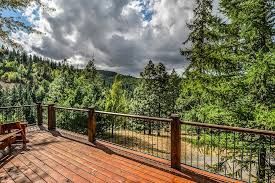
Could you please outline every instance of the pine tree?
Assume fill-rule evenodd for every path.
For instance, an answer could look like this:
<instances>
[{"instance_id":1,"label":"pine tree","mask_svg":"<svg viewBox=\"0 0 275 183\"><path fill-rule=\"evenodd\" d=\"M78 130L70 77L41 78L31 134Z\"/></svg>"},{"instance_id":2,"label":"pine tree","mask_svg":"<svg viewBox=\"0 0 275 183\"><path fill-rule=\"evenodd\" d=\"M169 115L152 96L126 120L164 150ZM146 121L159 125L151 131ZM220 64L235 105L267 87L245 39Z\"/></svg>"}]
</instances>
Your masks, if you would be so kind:
<instances>
[{"instance_id":1,"label":"pine tree","mask_svg":"<svg viewBox=\"0 0 275 183\"><path fill-rule=\"evenodd\" d=\"M145 99L145 100L139 102L143 104L143 111L141 115L145 115L154 116L156 113L156 106L158 106L158 101L157 103L158 97L156 96L155 87L155 83L156 71L154 63L150 60L148 64L145 66L144 71L140 74L142 78L141 85L143 90L144 90L145 97L146 98L137 96L137 100L142 99L140 100Z\"/></svg>"},{"instance_id":2,"label":"pine tree","mask_svg":"<svg viewBox=\"0 0 275 183\"><path fill-rule=\"evenodd\" d=\"M174 106L176 98L178 97L179 91L175 91L179 86L180 79L174 71L171 76L168 73L164 64L160 63L156 65L150 60L148 64L145 66L144 70L141 74L142 79L141 79L139 84L134 91L132 109L133 113L143 115L163 117L168 117L173 111Z\"/></svg>"},{"instance_id":3,"label":"pine tree","mask_svg":"<svg viewBox=\"0 0 275 183\"><path fill-rule=\"evenodd\" d=\"M274 41L275 31L275 16L274 12L275 8L275 2L271 0L248 0L243 2L242 7L243 11L247 13L239 17L242 17L243 22L247 22L247 27L242 27L240 31L241 37L244 41L243 46L243 51L247 60L245 64L245 70L247 70L246 80L245 84L249 85L248 86L247 94L253 96L253 104L255 107L254 117L257 122L266 125L265 122L260 121L259 122L257 118L262 115L261 113L268 110L270 114L275 112L274 108L275 98L275 81L274 83L275 75L275 45ZM272 128L272 126L268 126L268 128ZM270 124L273 121L269 121Z\"/></svg>"},{"instance_id":4,"label":"pine tree","mask_svg":"<svg viewBox=\"0 0 275 183\"><path fill-rule=\"evenodd\" d=\"M106 105L105 109L106 111L117 112L127 112L127 106L126 91L124 91L122 86L122 82L119 78L119 75L117 75L111 89L110 90L107 96L106 101Z\"/></svg>"},{"instance_id":5,"label":"pine tree","mask_svg":"<svg viewBox=\"0 0 275 183\"><path fill-rule=\"evenodd\" d=\"M190 62L186 72L198 72L198 74L208 73L209 67L212 62L209 56L209 52L210 42L218 36L214 33L213 29L215 24L220 20L212 15L212 0L196 0L196 7L194 10L194 17L192 23L188 24L187 25L191 32L188 37L183 43L186 47L183 49L181 49L181 54L187 58ZM191 48L190 45L188 45L191 44Z\"/></svg>"},{"instance_id":6,"label":"pine tree","mask_svg":"<svg viewBox=\"0 0 275 183\"><path fill-rule=\"evenodd\" d=\"M169 82L169 76L164 65L161 63L160 63L156 66L155 71L156 73L155 78L153 81L152 90L153 95L157 96L156 97L155 99L156 101L152 103L156 106L152 109L156 108L153 114L152 115L160 117L167 117L171 111L169 111L170 108L168 100Z\"/></svg>"},{"instance_id":7,"label":"pine tree","mask_svg":"<svg viewBox=\"0 0 275 183\"><path fill-rule=\"evenodd\" d=\"M196 7L194 10L194 17L192 23L188 24L188 28L192 31L187 39L184 43L185 48L181 49L181 54L190 61L190 63L184 74L184 81L181 87L180 97L177 102L177 110L186 118L197 121L205 121L204 117L201 117L200 112L204 107L208 107L207 104L214 98L209 83L213 82L213 77L216 73L215 68L217 68L217 59L214 57L216 56L213 52L213 42L218 39L218 34L216 28L220 22L219 18L212 15L212 0L196 0Z\"/></svg>"},{"instance_id":8,"label":"pine tree","mask_svg":"<svg viewBox=\"0 0 275 183\"><path fill-rule=\"evenodd\" d=\"M169 107L168 108L168 112L173 113L177 112L176 111L176 101L178 98L180 94L180 87L181 79L176 72L175 69L173 69L169 77L168 86L169 86L168 91L168 99L169 97L168 103Z\"/></svg>"},{"instance_id":9,"label":"pine tree","mask_svg":"<svg viewBox=\"0 0 275 183\"><path fill-rule=\"evenodd\" d=\"M85 68L84 72L87 79L94 80L97 74L96 68L94 62L95 64L95 60L93 57L93 59L88 61L88 63Z\"/></svg>"},{"instance_id":10,"label":"pine tree","mask_svg":"<svg viewBox=\"0 0 275 183\"><path fill-rule=\"evenodd\" d=\"M224 33L224 38L221 40L220 53L224 53L220 58L221 62L227 58L227 62L233 63L238 67L233 67L235 72L232 72L230 77L227 77L227 85L231 86L224 97L229 99L227 103L225 103L228 109L234 113L236 117L236 121L239 121L239 125L259 128L263 127L272 128L273 126L271 121L263 120L263 116L269 116L275 113L272 106L274 103L274 90L275 86L274 79L275 72L274 51L274 1L268 0L246 0L241 2L235 1L228 1L222 0L220 4L222 13L230 20L221 29ZM267 122L271 125L266 126Z\"/></svg>"}]
</instances>

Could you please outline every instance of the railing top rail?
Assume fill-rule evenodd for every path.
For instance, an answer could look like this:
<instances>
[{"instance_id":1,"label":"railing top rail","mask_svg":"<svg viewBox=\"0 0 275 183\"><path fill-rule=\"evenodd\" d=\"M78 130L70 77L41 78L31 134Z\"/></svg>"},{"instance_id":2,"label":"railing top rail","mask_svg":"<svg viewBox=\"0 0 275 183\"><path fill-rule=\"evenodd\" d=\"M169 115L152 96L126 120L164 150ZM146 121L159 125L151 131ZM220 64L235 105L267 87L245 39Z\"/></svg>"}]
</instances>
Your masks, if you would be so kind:
<instances>
[{"instance_id":1,"label":"railing top rail","mask_svg":"<svg viewBox=\"0 0 275 183\"><path fill-rule=\"evenodd\" d=\"M234 132L238 132L254 134L261 135L271 136L275 136L275 131L262 130L256 129L247 128L235 127L227 126L223 125L219 125L203 123L194 122L186 121L182 121L181 123L185 125L195 126L198 127L214 129L219 130L229 131Z\"/></svg>"},{"instance_id":2,"label":"railing top rail","mask_svg":"<svg viewBox=\"0 0 275 183\"><path fill-rule=\"evenodd\" d=\"M171 119L166 118L150 117L146 116L134 115L127 114L117 113L110 112L100 111L95 111L96 113L101 114L112 115L117 116L128 117L137 119L141 119L153 121L158 121L170 123L173 120Z\"/></svg>"},{"instance_id":3,"label":"railing top rail","mask_svg":"<svg viewBox=\"0 0 275 183\"><path fill-rule=\"evenodd\" d=\"M16 106L12 106L0 107L0 109L7 109L16 108L29 107L34 107L37 105L33 104L35 105L28 105Z\"/></svg>"},{"instance_id":4,"label":"railing top rail","mask_svg":"<svg viewBox=\"0 0 275 183\"><path fill-rule=\"evenodd\" d=\"M89 112L89 110L87 109L71 108L63 107L57 106L54 108L59 109L69 110L76 111L85 112Z\"/></svg>"},{"instance_id":5,"label":"railing top rail","mask_svg":"<svg viewBox=\"0 0 275 183\"><path fill-rule=\"evenodd\" d=\"M214 129L219 130L234 132L238 132L254 134L261 135L271 136L275 136L275 131L264 130L247 128L237 127L228 126L204 123L195 122L187 121L181 121L182 124L198 127ZM103 114L117 116L127 117L131 118L140 119L151 121L158 121L170 123L173 120L169 118L149 117L147 116L135 115L127 114L110 112L100 111L94 111L99 114ZM89 112L89 109L70 108L58 106L55 106L56 109L60 109L76 111L85 112ZM12 106L0 107L0 109L15 109L25 107L35 107L36 105L37 104L32 104L32 105ZM49 105L42 105L42 107L46 107Z\"/></svg>"}]
</instances>

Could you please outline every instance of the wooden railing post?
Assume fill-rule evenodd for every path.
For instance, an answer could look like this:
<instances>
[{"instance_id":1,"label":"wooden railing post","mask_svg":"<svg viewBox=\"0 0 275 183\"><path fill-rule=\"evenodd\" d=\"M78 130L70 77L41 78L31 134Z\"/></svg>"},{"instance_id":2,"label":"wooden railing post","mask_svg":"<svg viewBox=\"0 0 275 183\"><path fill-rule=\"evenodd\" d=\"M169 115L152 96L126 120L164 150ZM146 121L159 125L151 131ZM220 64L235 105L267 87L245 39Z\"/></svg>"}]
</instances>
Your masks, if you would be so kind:
<instances>
[{"instance_id":1,"label":"wooden railing post","mask_svg":"<svg viewBox=\"0 0 275 183\"><path fill-rule=\"evenodd\" d=\"M48 104L48 130L55 130L56 128L56 117L54 104L50 104L49 106Z\"/></svg>"},{"instance_id":2,"label":"wooden railing post","mask_svg":"<svg viewBox=\"0 0 275 183\"><path fill-rule=\"evenodd\" d=\"M175 169L180 170L181 168L181 122L179 116L180 115L174 114L171 115L172 120L171 125L171 167Z\"/></svg>"},{"instance_id":3,"label":"wooden railing post","mask_svg":"<svg viewBox=\"0 0 275 183\"><path fill-rule=\"evenodd\" d=\"M96 139L96 122L95 109L93 108L89 108L88 115L88 141L94 143L95 143Z\"/></svg>"},{"instance_id":4,"label":"wooden railing post","mask_svg":"<svg viewBox=\"0 0 275 183\"><path fill-rule=\"evenodd\" d=\"M261 183L265 182L266 181L265 177L266 179L266 166L268 165L266 165L267 151L266 153L267 150L265 146L267 145L265 144L267 139L265 136L261 135L260 138L259 150L258 165L258 182Z\"/></svg>"},{"instance_id":5,"label":"wooden railing post","mask_svg":"<svg viewBox=\"0 0 275 183\"><path fill-rule=\"evenodd\" d=\"M37 118L38 126L40 126L44 123L43 122L42 112L43 114L42 109L42 105L39 101L39 103L37 103Z\"/></svg>"}]
</instances>

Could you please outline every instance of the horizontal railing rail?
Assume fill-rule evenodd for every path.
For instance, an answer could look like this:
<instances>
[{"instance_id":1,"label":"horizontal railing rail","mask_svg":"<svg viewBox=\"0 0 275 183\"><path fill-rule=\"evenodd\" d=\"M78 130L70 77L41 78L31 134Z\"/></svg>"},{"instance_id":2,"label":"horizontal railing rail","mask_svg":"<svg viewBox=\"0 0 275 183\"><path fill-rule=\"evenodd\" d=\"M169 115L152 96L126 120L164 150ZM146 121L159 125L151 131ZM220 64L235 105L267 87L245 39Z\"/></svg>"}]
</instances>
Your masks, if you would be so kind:
<instances>
[{"instance_id":1,"label":"horizontal railing rail","mask_svg":"<svg viewBox=\"0 0 275 183\"><path fill-rule=\"evenodd\" d=\"M75 111L86 112L90 111L88 109L84 109L74 108L70 108L57 106L54 108L59 109L61 109Z\"/></svg>"},{"instance_id":2,"label":"horizontal railing rail","mask_svg":"<svg viewBox=\"0 0 275 183\"><path fill-rule=\"evenodd\" d=\"M118 113L109 112L101 111L95 111L96 113L101 114L111 115L116 116L127 117L146 120L160 121L169 123L172 122L172 119L165 118L151 117L147 116L135 115L128 114Z\"/></svg>"},{"instance_id":3,"label":"horizontal railing rail","mask_svg":"<svg viewBox=\"0 0 275 183\"><path fill-rule=\"evenodd\" d=\"M0 107L0 124L5 123L22 122L26 122L30 124L36 124L37 115L36 110L36 105L24 105L20 106L10 106Z\"/></svg>"},{"instance_id":4,"label":"horizontal railing rail","mask_svg":"<svg viewBox=\"0 0 275 183\"><path fill-rule=\"evenodd\" d=\"M221 125L210 124L206 123L202 123L186 121L181 121L181 124L186 125L188 125L196 127L210 128L211 129L221 130L235 132L240 132L253 134L262 135L271 136L275 136L275 131L271 131L265 130L256 129L248 128L236 127Z\"/></svg>"}]
</instances>

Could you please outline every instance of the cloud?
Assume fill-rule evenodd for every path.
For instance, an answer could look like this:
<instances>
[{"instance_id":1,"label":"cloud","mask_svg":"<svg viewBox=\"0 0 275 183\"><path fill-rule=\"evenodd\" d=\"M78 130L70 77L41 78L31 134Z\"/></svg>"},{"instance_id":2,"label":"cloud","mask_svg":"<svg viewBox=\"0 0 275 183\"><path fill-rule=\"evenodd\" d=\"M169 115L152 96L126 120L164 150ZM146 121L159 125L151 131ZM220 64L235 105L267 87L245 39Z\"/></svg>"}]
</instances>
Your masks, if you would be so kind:
<instances>
[{"instance_id":1,"label":"cloud","mask_svg":"<svg viewBox=\"0 0 275 183\"><path fill-rule=\"evenodd\" d=\"M104 0L100 1L96 0L53 0L50 5L56 8L56 12L38 12L39 20L33 16L29 19L45 33L38 40L37 35L32 35L28 38L24 36L22 42L32 51L47 57L57 60L67 58L71 60L72 64L78 65L84 64L95 54L97 68L112 70L127 74L137 74L142 71L145 64L151 59L156 62L162 62L167 66L170 71L172 68L183 69L188 64L184 57L180 55L179 50L182 46L182 42L187 38L188 32L186 24L192 17L193 2L186 0Z\"/></svg>"}]
</instances>

